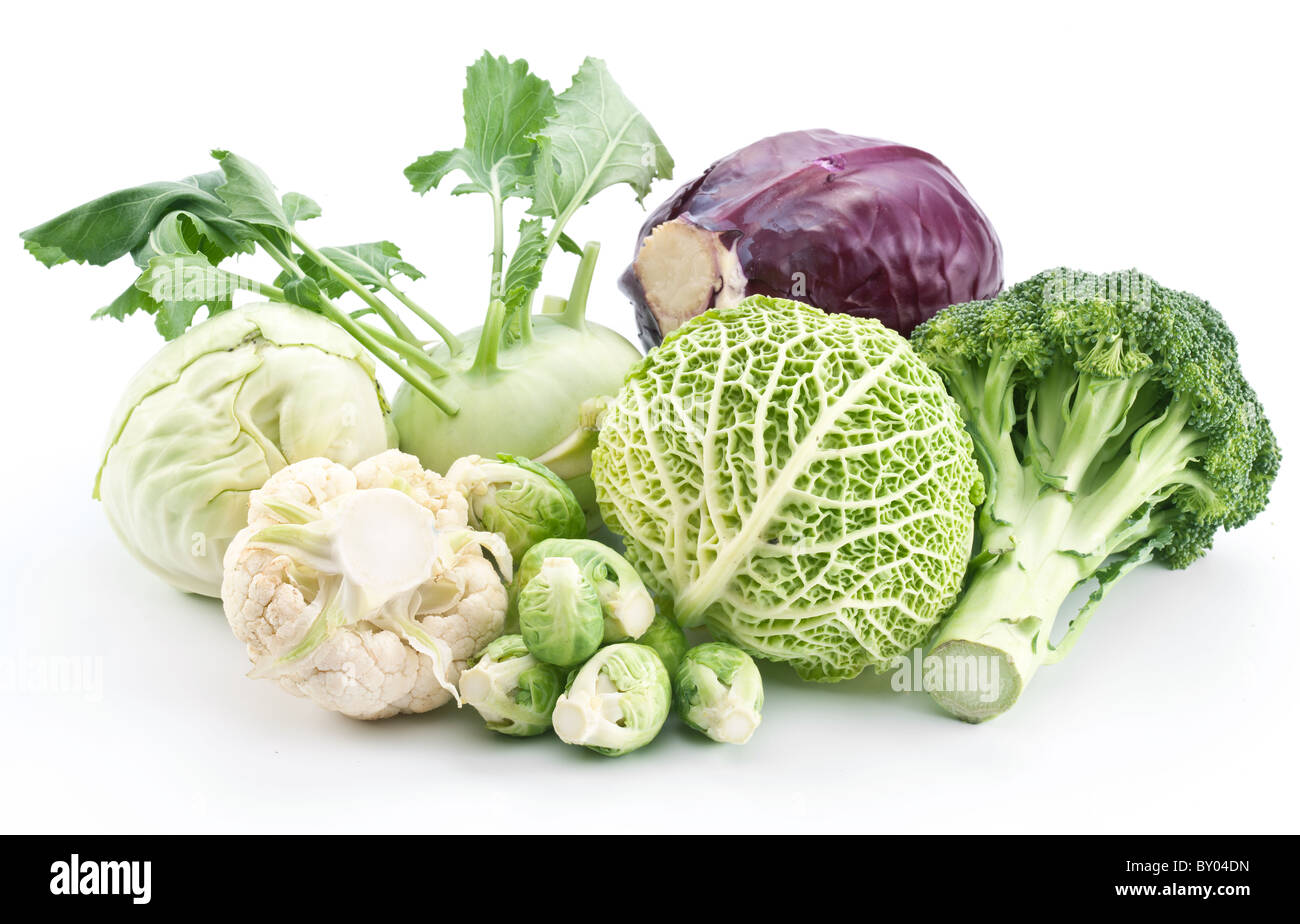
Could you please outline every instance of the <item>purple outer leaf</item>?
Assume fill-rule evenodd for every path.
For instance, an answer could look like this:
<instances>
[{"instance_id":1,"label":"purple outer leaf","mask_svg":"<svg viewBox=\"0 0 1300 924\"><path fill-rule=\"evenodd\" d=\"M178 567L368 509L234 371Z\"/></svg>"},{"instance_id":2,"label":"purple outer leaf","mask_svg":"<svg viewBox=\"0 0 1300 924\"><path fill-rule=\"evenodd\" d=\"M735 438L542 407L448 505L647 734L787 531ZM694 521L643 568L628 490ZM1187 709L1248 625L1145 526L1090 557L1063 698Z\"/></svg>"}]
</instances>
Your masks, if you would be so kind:
<instances>
[{"instance_id":1,"label":"purple outer leaf","mask_svg":"<svg viewBox=\"0 0 1300 924\"><path fill-rule=\"evenodd\" d=\"M636 255L640 258L644 241L662 223L678 220L715 235L716 249L734 254L731 290L718 278L718 290L702 304L691 298L683 315L667 312L646 297L636 260L621 277L620 286L635 304L642 343L649 349L689 315L754 294L796 298L825 310L875 318L904 335L949 304L990 297L1002 288L1002 249L994 228L954 175L937 158L915 148L823 130L789 132L766 138L724 157L679 190L649 216L638 236ZM673 274L674 266L644 266L642 271Z\"/></svg>"}]
</instances>

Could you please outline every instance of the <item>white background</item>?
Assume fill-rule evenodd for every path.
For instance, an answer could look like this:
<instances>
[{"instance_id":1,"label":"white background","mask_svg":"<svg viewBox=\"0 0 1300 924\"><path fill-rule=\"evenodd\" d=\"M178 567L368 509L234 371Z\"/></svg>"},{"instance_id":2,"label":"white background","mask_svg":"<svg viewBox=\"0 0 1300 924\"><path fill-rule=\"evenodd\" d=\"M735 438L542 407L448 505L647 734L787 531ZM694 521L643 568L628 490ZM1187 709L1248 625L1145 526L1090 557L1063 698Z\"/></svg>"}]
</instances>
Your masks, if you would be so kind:
<instances>
[{"instance_id":1,"label":"white background","mask_svg":"<svg viewBox=\"0 0 1300 924\"><path fill-rule=\"evenodd\" d=\"M1299 516L1294 460L1285 465L1269 510L1184 573L1147 568L1121 582L1068 660L1043 670L1011 713L978 728L944 717L923 695L894 695L883 677L809 687L782 668L765 669L769 703L761 731L746 748L715 745L672 725L650 749L613 761L545 739L512 741L485 732L469 709L367 724L347 720L243 676L248 666L215 601L182 596L153 578L118 546L90 492L105 425L127 377L161 345L147 318L91 322L87 316L128 284L130 267L43 269L21 251L16 232L110 189L210 169L206 149L226 146L261 164L281 186L315 196L326 212L309 230L319 243L393 238L428 275L415 296L459 327L476 323L487 281L490 220L484 200L410 193L400 170L417 155L460 144L462 69L485 48L528 61L559 90L585 54L599 55L667 142L683 182L726 152L778 130L817 127L890 138L932 151L956 172L1001 232L1009 281L1061 263L1097 271L1138 266L1165 283L1204 295L1225 314L1286 450L1297 446L1297 212L1294 27L1278 3L1025 5L671 3L391 4L332 4L16 4L7 10L0 64L4 119L0 331L4 418L0 470L0 831L940 831L1296 831L1295 557ZM643 216L629 191L618 187L578 214L570 233L606 244L593 296L595 318L633 336L630 309L614 286ZM23 670L48 655L103 658L102 698L37 691ZM573 258L555 257L549 290L567 291ZM655 186L651 205L676 188L676 181Z\"/></svg>"}]
</instances>

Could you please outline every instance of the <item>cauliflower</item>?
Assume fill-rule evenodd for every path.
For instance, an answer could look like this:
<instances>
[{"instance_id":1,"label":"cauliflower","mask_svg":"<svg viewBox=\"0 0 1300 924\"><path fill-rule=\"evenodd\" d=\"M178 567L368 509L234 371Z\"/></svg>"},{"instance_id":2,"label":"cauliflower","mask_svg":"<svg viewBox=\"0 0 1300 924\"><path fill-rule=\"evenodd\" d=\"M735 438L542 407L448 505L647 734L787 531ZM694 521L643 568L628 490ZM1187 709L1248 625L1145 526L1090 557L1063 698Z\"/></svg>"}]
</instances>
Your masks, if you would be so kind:
<instances>
[{"instance_id":1,"label":"cauliflower","mask_svg":"<svg viewBox=\"0 0 1300 924\"><path fill-rule=\"evenodd\" d=\"M223 607L232 631L246 646L253 668L249 676L275 679L287 691L354 718L372 719L431 710L458 696L454 685L469 659L503 631L512 561L502 536L470 529L466 496L440 475L424 470L416 458L392 449L349 468L322 458L307 459L279 470L251 495L247 527L237 534L224 558Z\"/></svg>"}]
</instances>

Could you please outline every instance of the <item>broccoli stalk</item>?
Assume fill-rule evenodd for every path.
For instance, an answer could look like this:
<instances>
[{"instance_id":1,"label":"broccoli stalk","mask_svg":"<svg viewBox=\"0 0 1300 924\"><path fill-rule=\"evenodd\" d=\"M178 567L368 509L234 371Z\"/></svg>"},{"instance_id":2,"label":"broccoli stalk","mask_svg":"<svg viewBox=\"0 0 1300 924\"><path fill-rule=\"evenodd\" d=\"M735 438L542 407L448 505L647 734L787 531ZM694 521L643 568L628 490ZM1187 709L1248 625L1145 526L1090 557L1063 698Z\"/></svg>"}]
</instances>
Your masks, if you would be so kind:
<instances>
[{"instance_id":1,"label":"broccoli stalk","mask_svg":"<svg viewBox=\"0 0 1300 924\"><path fill-rule=\"evenodd\" d=\"M1039 666L1062 658L1117 578L1154 557L1175 568L1185 567L1207 550L1217 529L1239 527L1262 510L1280 458L1273 433L1238 365L1235 340L1213 308L1194 296L1162 288L1140 273L1091 275L1055 269L1019 285L994 299L953 306L917 330L912 344L945 380L967 419L988 494L978 514L980 547L971 564L964 593L935 638L932 654L944 670L931 677L930 692L941 705L965 721L983 721L1009 709ZM1095 592L1054 645L1056 614L1072 589L1095 579Z\"/></svg>"}]
</instances>

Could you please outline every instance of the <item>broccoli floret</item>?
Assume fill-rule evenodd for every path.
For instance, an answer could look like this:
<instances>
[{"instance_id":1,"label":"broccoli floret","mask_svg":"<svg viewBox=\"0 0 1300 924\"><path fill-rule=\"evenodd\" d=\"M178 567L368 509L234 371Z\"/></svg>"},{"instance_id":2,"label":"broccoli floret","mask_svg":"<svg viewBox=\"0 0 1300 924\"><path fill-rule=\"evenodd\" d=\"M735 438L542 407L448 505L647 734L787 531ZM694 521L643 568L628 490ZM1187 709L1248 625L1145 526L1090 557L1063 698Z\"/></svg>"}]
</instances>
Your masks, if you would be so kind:
<instances>
[{"instance_id":1,"label":"broccoli floret","mask_svg":"<svg viewBox=\"0 0 1300 924\"><path fill-rule=\"evenodd\" d=\"M983 721L1009 709L1038 666L1062 658L1111 585L1132 568L1152 558L1181 569L1205 553L1218 529L1240 527L1264 508L1281 459L1277 442L1257 398L1239 369L1236 340L1216 310L1194 295L1161 287L1148 277L1133 271L1099 275L1054 268L989 299L951 306L915 331L912 342L918 354L940 372L962 409L988 491L978 515L980 547L972 560L965 591L936 637L933 652L944 671L932 673L931 693L945 708L967 721ZM1093 578L1097 588L1055 647L1049 642L1057 613L1070 590ZM971 670L998 668L998 689L970 684Z\"/></svg>"}]
</instances>

